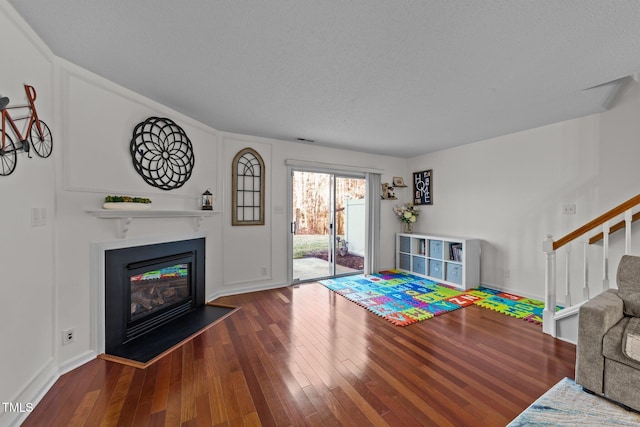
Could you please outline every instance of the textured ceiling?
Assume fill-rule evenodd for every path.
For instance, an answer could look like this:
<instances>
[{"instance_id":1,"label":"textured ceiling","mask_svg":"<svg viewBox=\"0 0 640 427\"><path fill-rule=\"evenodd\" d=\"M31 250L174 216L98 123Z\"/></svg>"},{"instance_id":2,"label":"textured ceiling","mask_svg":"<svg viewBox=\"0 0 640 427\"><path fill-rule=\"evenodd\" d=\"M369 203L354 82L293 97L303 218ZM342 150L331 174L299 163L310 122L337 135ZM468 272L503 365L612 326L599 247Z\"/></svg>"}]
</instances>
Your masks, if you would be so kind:
<instances>
[{"instance_id":1,"label":"textured ceiling","mask_svg":"<svg viewBox=\"0 0 640 427\"><path fill-rule=\"evenodd\" d=\"M609 82L640 72L640 2L620 0L423 0L313 0L188 0L8 0L57 55L219 130L289 140L300 137L315 140L317 144L408 157L602 111L622 85Z\"/></svg>"}]
</instances>

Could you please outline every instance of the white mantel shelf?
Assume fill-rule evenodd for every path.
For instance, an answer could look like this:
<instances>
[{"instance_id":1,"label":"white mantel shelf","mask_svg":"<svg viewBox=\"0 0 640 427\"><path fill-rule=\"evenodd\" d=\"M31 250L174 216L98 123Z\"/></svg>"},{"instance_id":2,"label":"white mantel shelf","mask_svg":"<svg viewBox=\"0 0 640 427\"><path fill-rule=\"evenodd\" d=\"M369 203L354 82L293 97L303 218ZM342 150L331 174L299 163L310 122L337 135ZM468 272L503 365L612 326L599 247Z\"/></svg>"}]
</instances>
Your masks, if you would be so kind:
<instances>
[{"instance_id":1,"label":"white mantel shelf","mask_svg":"<svg viewBox=\"0 0 640 427\"><path fill-rule=\"evenodd\" d=\"M219 211L197 210L123 210L101 209L86 210L86 212L100 219L117 219L119 223L118 232L120 238L125 238L130 224L134 218L171 218L188 217L194 219L194 227L197 232L205 217L210 217L221 212Z\"/></svg>"},{"instance_id":2,"label":"white mantel shelf","mask_svg":"<svg viewBox=\"0 0 640 427\"><path fill-rule=\"evenodd\" d=\"M86 212L97 217L102 219L135 218L154 218L187 217L208 217L221 212L217 211L201 210L127 210L105 209L97 209L95 210L86 210Z\"/></svg>"}]
</instances>

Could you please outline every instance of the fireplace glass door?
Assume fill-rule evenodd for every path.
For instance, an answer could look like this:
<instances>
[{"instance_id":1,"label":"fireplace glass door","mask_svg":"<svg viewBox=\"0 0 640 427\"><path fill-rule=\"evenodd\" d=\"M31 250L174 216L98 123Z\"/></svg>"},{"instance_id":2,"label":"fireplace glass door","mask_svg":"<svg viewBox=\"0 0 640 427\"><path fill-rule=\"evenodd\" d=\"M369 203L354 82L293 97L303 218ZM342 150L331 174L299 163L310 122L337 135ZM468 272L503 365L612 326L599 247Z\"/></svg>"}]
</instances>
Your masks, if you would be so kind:
<instances>
[{"instance_id":1,"label":"fireplace glass door","mask_svg":"<svg viewBox=\"0 0 640 427\"><path fill-rule=\"evenodd\" d=\"M127 265L128 292L124 295L128 295L127 308L130 309L126 326L126 333L127 339L132 339L161 325L167 320L181 315L195 307L193 299L193 288L191 284L191 274L192 254L187 253L156 259L148 260Z\"/></svg>"},{"instance_id":2,"label":"fireplace glass door","mask_svg":"<svg viewBox=\"0 0 640 427\"><path fill-rule=\"evenodd\" d=\"M189 263L180 263L157 269L145 271L139 274L129 275L130 301L130 307L131 309L130 318L132 322L182 302L191 300L191 292L189 284Z\"/></svg>"}]
</instances>

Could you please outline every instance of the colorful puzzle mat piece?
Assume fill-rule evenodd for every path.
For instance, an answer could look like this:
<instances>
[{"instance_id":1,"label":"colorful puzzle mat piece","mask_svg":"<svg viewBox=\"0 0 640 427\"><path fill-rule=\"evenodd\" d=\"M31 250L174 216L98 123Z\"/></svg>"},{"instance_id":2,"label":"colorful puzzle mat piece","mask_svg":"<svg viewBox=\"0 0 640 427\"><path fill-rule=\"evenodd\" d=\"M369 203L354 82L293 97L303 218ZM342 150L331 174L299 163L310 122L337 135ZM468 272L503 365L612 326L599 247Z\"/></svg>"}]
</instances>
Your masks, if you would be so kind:
<instances>
[{"instance_id":1,"label":"colorful puzzle mat piece","mask_svg":"<svg viewBox=\"0 0 640 427\"><path fill-rule=\"evenodd\" d=\"M473 305L493 310L514 317L538 324L542 323L543 302L493 289L482 286L466 291L418 277L404 272L389 270L375 275L363 276L365 275L349 276L319 281L324 286L396 325L405 326L441 315L448 312Z\"/></svg>"}]
</instances>

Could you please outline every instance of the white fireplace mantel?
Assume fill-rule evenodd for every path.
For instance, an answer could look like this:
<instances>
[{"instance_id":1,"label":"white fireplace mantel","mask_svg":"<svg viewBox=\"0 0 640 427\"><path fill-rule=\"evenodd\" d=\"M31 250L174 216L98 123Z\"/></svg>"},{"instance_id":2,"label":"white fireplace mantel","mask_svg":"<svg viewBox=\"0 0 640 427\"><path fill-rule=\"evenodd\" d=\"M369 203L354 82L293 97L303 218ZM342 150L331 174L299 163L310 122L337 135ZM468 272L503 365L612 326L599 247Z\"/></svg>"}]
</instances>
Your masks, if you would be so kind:
<instances>
[{"instance_id":1,"label":"white fireplace mantel","mask_svg":"<svg viewBox=\"0 0 640 427\"><path fill-rule=\"evenodd\" d=\"M194 230L198 231L204 218L220 213L219 211L197 210L122 210L100 209L86 210L86 212L100 219L114 219L118 220L118 236L123 239L125 238L131 223L134 218L168 218L189 217L194 219Z\"/></svg>"}]
</instances>

